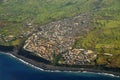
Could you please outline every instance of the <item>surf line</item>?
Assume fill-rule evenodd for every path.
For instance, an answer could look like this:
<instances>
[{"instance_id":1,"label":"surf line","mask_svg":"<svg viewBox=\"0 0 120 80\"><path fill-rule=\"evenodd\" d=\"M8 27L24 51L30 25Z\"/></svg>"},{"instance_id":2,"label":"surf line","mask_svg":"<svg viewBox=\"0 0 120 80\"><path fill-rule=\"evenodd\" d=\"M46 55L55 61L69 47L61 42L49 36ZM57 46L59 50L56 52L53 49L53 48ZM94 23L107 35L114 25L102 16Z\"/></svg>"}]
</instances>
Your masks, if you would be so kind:
<instances>
[{"instance_id":1,"label":"surf line","mask_svg":"<svg viewBox=\"0 0 120 80\"><path fill-rule=\"evenodd\" d=\"M102 75L114 77L120 78L120 76L117 76L113 74L107 73L99 73L86 71L67 71L53 70L45 70L41 68L31 64L28 62L26 62L26 61L19 58L18 58L12 54L10 53L0 52L1 53L5 54L14 58L27 65L38 70L48 72L72 72L73 74L73 72L77 73L75 72L80 73L78 72L85 73L90 73Z\"/></svg>"}]
</instances>

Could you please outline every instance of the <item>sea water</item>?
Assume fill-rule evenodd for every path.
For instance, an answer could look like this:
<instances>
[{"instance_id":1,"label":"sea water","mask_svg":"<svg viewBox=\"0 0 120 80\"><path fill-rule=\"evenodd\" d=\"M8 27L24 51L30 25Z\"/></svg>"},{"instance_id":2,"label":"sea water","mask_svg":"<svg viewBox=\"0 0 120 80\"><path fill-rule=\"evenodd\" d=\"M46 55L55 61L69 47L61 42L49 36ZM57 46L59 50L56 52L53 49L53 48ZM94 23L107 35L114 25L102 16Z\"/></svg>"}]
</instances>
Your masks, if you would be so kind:
<instances>
[{"instance_id":1,"label":"sea water","mask_svg":"<svg viewBox=\"0 0 120 80\"><path fill-rule=\"evenodd\" d=\"M0 52L0 80L120 80L120 77L119 76L115 76L111 74L102 73L98 73L86 72L87 71L81 72L71 72L73 71L69 72L71 71L67 72L68 71L61 72L57 70L55 71L45 71L42 69L34 66L28 63L23 61L24 60L18 59L14 56L7 53L4 53Z\"/></svg>"}]
</instances>

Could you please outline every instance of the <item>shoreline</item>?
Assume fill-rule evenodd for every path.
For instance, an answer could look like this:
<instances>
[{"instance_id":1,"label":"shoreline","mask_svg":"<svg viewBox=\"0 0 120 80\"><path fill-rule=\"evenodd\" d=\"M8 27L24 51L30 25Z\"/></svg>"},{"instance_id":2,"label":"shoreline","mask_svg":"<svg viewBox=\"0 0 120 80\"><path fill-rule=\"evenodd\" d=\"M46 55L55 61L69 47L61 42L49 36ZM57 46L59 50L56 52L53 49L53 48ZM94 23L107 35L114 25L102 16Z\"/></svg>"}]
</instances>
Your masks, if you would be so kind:
<instances>
[{"instance_id":1,"label":"shoreline","mask_svg":"<svg viewBox=\"0 0 120 80\"><path fill-rule=\"evenodd\" d=\"M0 50L1 52L5 52L9 53L9 54L14 56L19 59L21 59L22 62L26 62L34 67L38 68L43 71L63 71L64 72L65 71L70 72L68 71L72 72L70 71L75 72L88 72L99 73L99 74L103 73L113 75L120 77L120 72L118 71L117 70L117 69L114 71L111 70L113 69L109 70L101 69L93 67L93 68L88 66L82 67L65 66L66 65L62 66L55 66L51 64L50 63L50 62L46 60L41 58L42 59L38 59L38 57L34 55L31 55L31 53L27 51L23 50L21 50L17 53L18 52L6 51L1 50L1 47ZM35 58L37 59L32 59Z\"/></svg>"},{"instance_id":2,"label":"shoreline","mask_svg":"<svg viewBox=\"0 0 120 80\"><path fill-rule=\"evenodd\" d=\"M55 70L57 69L53 70L45 70L32 64L21 59L17 57L10 53L1 52L4 54L4 53L13 57L17 59L23 63L31 67L41 71L50 72L71 72L80 73L78 72L83 73L90 73L103 75L108 76L115 77L119 78L120 77L119 73L118 75L111 73L106 72L104 71L105 72L99 71L95 70L97 71L94 70L93 72L93 70L91 71L84 69L86 70L81 71L77 70L78 71L73 70L75 71L71 70L73 71L69 70L65 71L66 70L60 71L62 70Z\"/></svg>"}]
</instances>

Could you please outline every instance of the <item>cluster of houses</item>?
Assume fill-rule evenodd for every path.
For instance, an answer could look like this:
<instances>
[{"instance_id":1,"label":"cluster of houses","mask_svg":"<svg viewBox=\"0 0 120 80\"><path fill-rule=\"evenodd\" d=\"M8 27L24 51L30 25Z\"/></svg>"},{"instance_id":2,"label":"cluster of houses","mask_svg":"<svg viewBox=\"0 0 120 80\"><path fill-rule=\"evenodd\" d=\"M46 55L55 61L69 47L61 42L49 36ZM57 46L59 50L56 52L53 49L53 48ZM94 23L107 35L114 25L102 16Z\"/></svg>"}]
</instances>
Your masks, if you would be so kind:
<instances>
[{"instance_id":1,"label":"cluster of houses","mask_svg":"<svg viewBox=\"0 0 120 80\"><path fill-rule=\"evenodd\" d=\"M66 19L60 20L53 22L49 23L49 24L38 27L38 28L35 33L34 33L27 39L25 43L24 48L25 49L32 52L41 57L48 60L52 60L52 55L55 50L55 54L61 54L62 52L62 58L65 60L61 62L64 64L84 64L88 63L96 57L96 54L95 56L94 52L87 51L83 49L72 49L73 44L74 46L75 40L75 39L80 37L84 34L87 33L90 27L89 25L90 17L89 15L85 14L83 16L83 14L75 17ZM32 24L30 23L26 25L28 26L32 26ZM68 52L65 52L66 51Z\"/></svg>"},{"instance_id":2,"label":"cluster of houses","mask_svg":"<svg viewBox=\"0 0 120 80\"><path fill-rule=\"evenodd\" d=\"M94 60L95 58L96 60L97 54L94 54L96 53L91 50L79 49L71 49L73 50L69 50L67 53L63 54L64 62L64 64L74 65L72 64L77 65L91 64L89 63Z\"/></svg>"},{"instance_id":3,"label":"cluster of houses","mask_svg":"<svg viewBox=\"0 0 120 80\"><path fill-rule=\"evenodd\" d=\"M16 36L15 33L16 32L11 32L11 33L7 35L3 34L0 34L0 42L4 43L5 42L10 42L15 40L19 38L23 38L26 37L31 34L35 31L34 25L30 22L28 22L22 26L26 28L29 30L23 30L22 28L18 31L22 32Z\"/></svg>"},{"instance_id":4,"label":"cluster of houses","mask_svg":"<svg viewBox=\"0 0 120 80\"><path fill-rule=\"evenodd\" d=\"M14 35L10 35L8 36L0 34L0 40L4 42L8 42L14 40L15 38L15 36Z\"/></svg>"}]
</instances>

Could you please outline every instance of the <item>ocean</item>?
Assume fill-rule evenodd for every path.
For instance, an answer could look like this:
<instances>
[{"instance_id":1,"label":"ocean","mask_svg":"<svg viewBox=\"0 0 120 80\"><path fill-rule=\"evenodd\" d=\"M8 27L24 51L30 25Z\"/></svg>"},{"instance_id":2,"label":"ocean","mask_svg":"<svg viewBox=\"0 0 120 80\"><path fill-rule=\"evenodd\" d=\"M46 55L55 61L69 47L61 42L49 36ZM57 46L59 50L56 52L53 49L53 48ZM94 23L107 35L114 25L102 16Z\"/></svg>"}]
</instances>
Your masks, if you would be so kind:
<instances>
[{"instance_id":1,"label":"ocean","mask_svg":"<svg viewBox=\"0 0 120 80\"><path fill-rule=\"evenodd\" d=\"M63 71L65 72L55 71L45 71L39 68L27 63L28 62L21 61L23 60L18 59L15 57L7 53L0 52L0 80L120 80L120 77L119 76L115 76L111 74L102 73L98 73L86 72L87 71L81 72L67 72Z\"/></svg>"}]
</instances>

